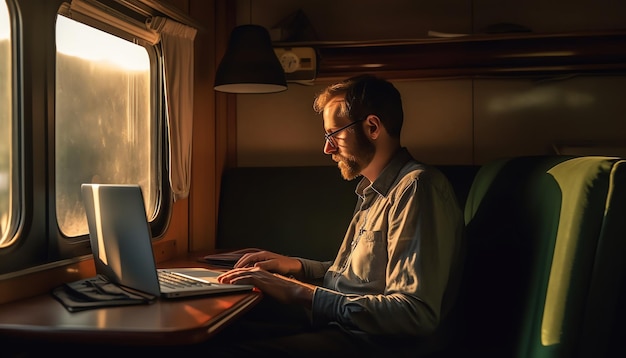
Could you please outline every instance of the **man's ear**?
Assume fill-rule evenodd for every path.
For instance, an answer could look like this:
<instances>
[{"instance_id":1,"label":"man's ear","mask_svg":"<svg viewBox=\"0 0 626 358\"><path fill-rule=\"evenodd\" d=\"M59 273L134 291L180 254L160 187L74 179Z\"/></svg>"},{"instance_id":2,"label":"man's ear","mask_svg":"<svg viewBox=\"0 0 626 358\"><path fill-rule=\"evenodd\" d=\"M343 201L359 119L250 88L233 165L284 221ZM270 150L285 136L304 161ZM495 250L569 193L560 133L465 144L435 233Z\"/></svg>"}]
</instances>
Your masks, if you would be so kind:
<instances>
[{"instance_id":1,"label":"man's ear","mask_svg":"<svg viewBox=\"0 0 626 358\"><path fill-rule=\"evenodd\" d=\"M383 130L382 124L379 117L375 115L368 115L368 116L365 121L365 131L368 136L373 140L375 140L381 135L381 131Z\"/></svg>"}]
</instances>

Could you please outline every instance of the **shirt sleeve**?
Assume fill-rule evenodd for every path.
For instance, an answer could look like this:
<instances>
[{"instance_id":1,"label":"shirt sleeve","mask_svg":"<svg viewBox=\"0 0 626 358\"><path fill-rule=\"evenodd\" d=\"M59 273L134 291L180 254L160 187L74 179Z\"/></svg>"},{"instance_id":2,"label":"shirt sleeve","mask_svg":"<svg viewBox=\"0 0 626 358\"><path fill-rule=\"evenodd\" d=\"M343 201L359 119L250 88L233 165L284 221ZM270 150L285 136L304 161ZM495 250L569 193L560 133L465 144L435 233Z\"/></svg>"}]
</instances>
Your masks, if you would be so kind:
<instances>
[{"instance_id":1,"label":"shirt sleeve","mask_svg":"<svg viewBox=\"0 0 626 358\"><path fill-rule=\"evenodd\" d=\"M301 258L295 258L300 261L302 265L303 275L303 279L311 280L315 280L322 279L328 269L332 263L331 261L317 261L309 259Z\"/></svg>"},{"instance_id":2,"label":"shirt sleeve","mask_svg":"<svg viewBox=\"0 0 626 358\"><path fill-rule=\"evenodd\" d=\"M336 322L349 329L354 329L372 334L428 335L435 331L439 323L441 307L453 262L456 258L462 235L458 228L462 226L460 210L451 196L446 192L442 193L428 183L418 190L418 180L415 179L393 197L387 215L387 259L384 289L383 293L345 293L322 287L315 288L310 319L315 326Z\"/></svg>"}]
</instances>

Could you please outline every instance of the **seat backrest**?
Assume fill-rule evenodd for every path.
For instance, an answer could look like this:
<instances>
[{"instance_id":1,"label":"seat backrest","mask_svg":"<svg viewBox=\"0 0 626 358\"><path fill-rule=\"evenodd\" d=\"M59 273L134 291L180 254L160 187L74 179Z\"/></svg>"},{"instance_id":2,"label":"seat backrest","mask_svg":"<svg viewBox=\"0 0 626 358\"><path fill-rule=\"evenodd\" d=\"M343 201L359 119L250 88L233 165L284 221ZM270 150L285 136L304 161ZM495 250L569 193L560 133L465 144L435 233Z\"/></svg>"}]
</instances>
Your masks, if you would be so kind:
<instances>
[{"instance_id":1,"label":"seat backrest","mask_svg":"<svg viewBox=\"0 0 626 358\"><path fill-rule=\"evenodd\" d=\"M460 314L466 326L462 330L462 351L471 351L482 356L505 357L575 357L584 322L588 318L587 303L592 282L597 248L605 225L607 201L614 191L614 168L623 163L619 158L600 157L533 156L499 160L483 166L478 173L470 190L465 209L468 251L464 282L460 300Z\"/></svg>"},{"instance_id":2,"label":"seat backrest","mask_svg":"<svg viewBox=\"0 0 626 358\"><path fill-rule=\"evenodd\" d=\"M623 356L626 351L624 347L623 340L626 335L626 304L626 239L626 160L621 160L613 165L610 175L611 184L605 209L605 215L595 255L595 259L592 273L585 317L582 326L582 330L578 352L580 357L612 357Z\"/></svg>"},{"instance_id":3,"label":"seat backrest","mask_svg":"<svg viewBox=\"0 0 626 358\"><path fill-rule=\"evenodd\" d=\"M358 180L348 181L344 180L336 166L303 166L301 167L241 167L229 169L224 172L221 183L216 244L217 249L237 249L251 247L257 247L289 255L321 260L332 260L336 254L353 214L357 200L355 190ZM461 205L463 205L478 167L469 165L448 165L437 167L449 178Z\"/></svg>"},{"instance_id":4,"label":"seat backrest","mask_svg":"<svg viewBox=\"0 0 626 358\"><path fill-rule=\"evenodd\" d=\"M338 168L331 166L304 166L302 167L242 167L230 169L224 172L221 185L216 244L217 249L236 249L254 247L265 249L287 255L304 257L320 260L332 260L339 247L356 206L356 197L354 193L356 181L347 181L342 178Z\"/></svg>"}]
</instances>

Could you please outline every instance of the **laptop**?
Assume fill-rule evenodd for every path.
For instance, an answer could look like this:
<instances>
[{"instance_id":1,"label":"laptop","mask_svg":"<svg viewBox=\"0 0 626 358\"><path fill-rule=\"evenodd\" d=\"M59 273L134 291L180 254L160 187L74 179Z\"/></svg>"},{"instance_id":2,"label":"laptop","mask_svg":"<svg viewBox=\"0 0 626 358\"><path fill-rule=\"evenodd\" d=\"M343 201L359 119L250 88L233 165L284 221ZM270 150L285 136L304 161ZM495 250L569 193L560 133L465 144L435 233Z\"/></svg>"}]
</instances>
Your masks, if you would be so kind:
<instances>
[{"instance_id":1,"label":"laptop","mask_svg":"<svg viewBox=\"0 0 626 358\"><path fill-rule=\"evenodd\" d=\"M157 269L152 248L150 227L147 220L142 192L139 185L131 184L81 184L81 190L88 222L90 241L97 274L120 286L158 297L174 298L230 292L251 291L253 285L219 284L216 277L223 272L199 267L168 269ZM160 281L160 276L169 276L171 280L182 281L174 284L170 281Z\"/></svg>"}]
</instances>

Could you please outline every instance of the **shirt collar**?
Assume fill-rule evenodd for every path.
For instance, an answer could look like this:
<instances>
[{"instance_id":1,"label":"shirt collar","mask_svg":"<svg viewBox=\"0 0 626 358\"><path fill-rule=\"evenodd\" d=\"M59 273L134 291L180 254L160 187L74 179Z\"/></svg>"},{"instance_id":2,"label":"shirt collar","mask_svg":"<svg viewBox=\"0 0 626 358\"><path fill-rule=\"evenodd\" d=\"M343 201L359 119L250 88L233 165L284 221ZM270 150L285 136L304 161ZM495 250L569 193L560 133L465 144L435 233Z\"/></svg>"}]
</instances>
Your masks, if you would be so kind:
<instances>
[{"instance_id":1,"label":"shirt collar","mask_svg":"<svg viewBox=\"0 0 626 358\"><path fill-rule=\"evenodd\" d=\"M413 160L413 158L405 147L401 147L394 155L390 161L380 174L371 185L371 188L380 195L386 196L394 183L399 173L408 161ZM356 193L361 196L365 189L370 185L370 181L364 177L361 180L357 186Z\"/></svg>"}]
</instances>

